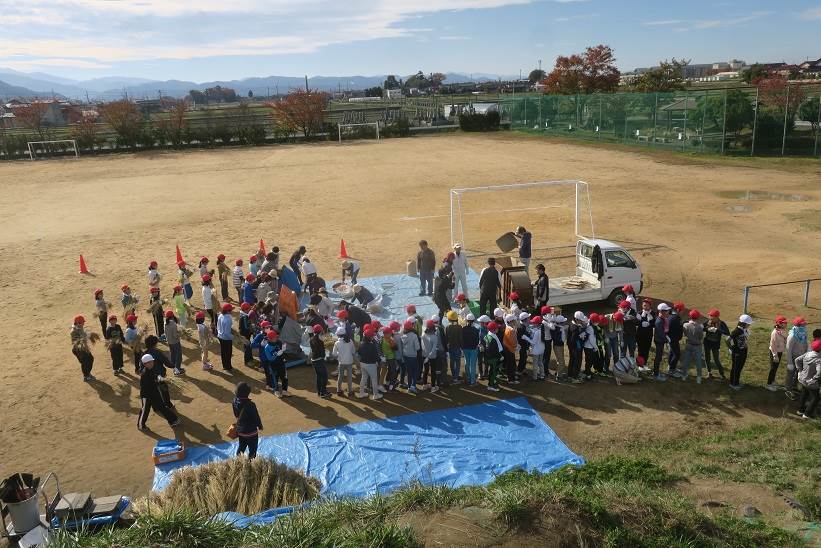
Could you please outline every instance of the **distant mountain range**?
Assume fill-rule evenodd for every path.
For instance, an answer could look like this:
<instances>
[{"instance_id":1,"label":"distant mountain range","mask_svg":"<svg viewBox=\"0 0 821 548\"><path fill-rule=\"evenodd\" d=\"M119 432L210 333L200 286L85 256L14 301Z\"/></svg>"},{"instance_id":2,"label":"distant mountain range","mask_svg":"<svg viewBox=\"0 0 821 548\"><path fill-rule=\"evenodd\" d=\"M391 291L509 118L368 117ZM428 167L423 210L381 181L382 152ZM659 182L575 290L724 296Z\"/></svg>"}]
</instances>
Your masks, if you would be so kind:
<instances>
[{"instance_id":1,"label":"distant mountain range","mask_svg":"<svg viewBox=\"0 0 821 548\"><path fill-rule=\"evenodd\" d=\"M233 88L240 96L247 96L250 90L255 96L286 92L291 89L304 87L306 80L302 77L272 76L247 78L242 80L216 81L199 83L175 80L156 81L130 77L108 77L89 80L73 80L39 72L25 73L9 69L0 68L0 98L23 97L40 97L59 96L76 99L87 99L114 100L126 95L139 99L163 96L184 97L191 90L201 90L217 86ZM345 90L359 90L382 85L387 75L369 76L315 76L308 79L309 88L328 91ZM446 83L483 82L500 78L500 76L485 73L469 75L457 73L446 73ZM501 76L506 79L511 77Z\"/></svg>"}]
</instances>

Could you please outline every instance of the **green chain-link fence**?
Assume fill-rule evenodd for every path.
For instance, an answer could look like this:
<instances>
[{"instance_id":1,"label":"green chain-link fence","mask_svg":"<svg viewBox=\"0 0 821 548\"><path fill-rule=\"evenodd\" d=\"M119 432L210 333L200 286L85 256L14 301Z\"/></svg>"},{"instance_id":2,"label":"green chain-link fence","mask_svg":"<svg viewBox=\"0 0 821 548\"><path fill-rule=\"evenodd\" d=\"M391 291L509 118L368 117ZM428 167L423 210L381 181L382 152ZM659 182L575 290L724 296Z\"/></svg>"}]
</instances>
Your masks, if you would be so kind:
<instances>
[{"instance_id":1,"label":"green chain-link fence","mask_svg":"<svg viewBox=\"0 0 821 548\"><path fill-rule=\"evenodd\" d=\"M511 128L548 135L556 135L594 141L624 143L677 150L732 155L750 155L819 156L819 125L821 121L821 84L792 84L777 90L760 90L754 87L651 93L624 93L581 95L552 95L538 94L506 95L499 99L503 117L510 122Z\"/></svg>"}]
</instances>

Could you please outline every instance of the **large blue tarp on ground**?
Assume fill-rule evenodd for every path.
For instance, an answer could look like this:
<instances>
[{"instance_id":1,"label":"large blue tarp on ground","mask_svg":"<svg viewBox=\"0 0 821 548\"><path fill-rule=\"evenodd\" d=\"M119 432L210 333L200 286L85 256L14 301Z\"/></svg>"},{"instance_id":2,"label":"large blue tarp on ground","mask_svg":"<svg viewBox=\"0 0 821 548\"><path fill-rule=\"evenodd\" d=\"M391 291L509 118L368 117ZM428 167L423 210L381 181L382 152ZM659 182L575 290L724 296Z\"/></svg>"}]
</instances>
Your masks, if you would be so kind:
<instances>
[{"instance_id":1,"label":"large blue tarp on ground","mask_svg":"<svg viewBox=\"0 0 821 548\"><path fill-rule=\"evenodd\" d=\"M531 471L547 472L568 464L583 464L584 459L570 450L542 419L523 396L488 403L406 415L330 428L260 438L258 453L303 471L322 482L322 495L358 497L389 492L413 480L456 487L488 484L497 475L518 467ZM174 471L182 467L233 458L239 442L230 442L216 445L189 447L185 460L155 467L153 490L161 490L167 486ZM256 522L275 520L277 512L269 511Z\"/></svg>"}]
</instances>

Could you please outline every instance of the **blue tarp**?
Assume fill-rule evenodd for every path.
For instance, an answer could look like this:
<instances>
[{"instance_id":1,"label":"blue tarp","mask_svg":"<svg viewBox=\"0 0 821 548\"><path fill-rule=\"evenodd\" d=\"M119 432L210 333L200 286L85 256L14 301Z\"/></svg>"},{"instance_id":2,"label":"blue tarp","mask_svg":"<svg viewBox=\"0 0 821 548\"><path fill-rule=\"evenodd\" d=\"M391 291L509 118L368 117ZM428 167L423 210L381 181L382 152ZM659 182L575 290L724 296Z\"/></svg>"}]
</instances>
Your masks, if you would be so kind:
<instances>
[{"instance_id":1,"label":"blue tarp","mask_svg":"<svg viewBox=\"0 0 821 548\"><path fill-rule=\"evenodd\" d=\"M547 472L568 464L583 464L583 458L569 450L523 397L487 403L405 415L330 428L260 438L258 453L303 471L322 482L322 495L359 497L391 491L413 480L452 486L481 485L491 482L495 476L514 468ZM175 469L188 465L198 465L234 457L238 443L231 442L207 446L189 447L185 460L155 467L153 490L162 490L168 484ZM272 517L267 521L275 519L276 512L269 511Z\"/></svg>"}]
</instances>

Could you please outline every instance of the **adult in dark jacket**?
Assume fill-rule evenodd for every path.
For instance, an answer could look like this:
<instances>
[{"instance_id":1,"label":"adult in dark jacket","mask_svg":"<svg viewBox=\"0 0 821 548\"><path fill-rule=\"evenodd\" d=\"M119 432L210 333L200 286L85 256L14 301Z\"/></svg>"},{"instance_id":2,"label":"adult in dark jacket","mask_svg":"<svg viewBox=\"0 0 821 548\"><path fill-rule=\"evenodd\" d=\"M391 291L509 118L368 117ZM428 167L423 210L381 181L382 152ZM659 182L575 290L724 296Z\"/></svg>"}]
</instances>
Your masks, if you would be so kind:
<instances>
[{"instance_id":1,"label":"adult in dark jacket","mask_svg":"<svg viewBox=\"0 0 821 548\"><path fill-rule=\"evenodd\" d=\"M534 298L538 309L541 309L541 307L546 306L549 299L549 279L546 273L545 266L541 263L536 265L537 280L533 282L534 294Z\"/></svg>"},{"instance_id":2,"label":"adult in dark jacket","mask_svg":"<svg viewBox=\"0 0 821 548\"><path fill-rule=\"evenodd\" d=\"M291 256L289 260L289 265L297 277L299 281L300 286L304 286L304 281L302 277L300 265L300 261L307 251L305 246L300 246Z\"/></svg>"},{"instance_id":3,"label":"adult in dark jacket","mask_svg":"<svg viewBox=\"0 0 821 548\"><path fill-rule=\"evenodd\" d=\"M429 248L427 240L421 240L419 243L420 250L417 255L417 270L420 280L420 291L419 295L422 296L426 294L433 295L433 284L434 274L436 267L436 260L434 251Z\"/></svg>"},{"instance_id":4,"label":"adult in dark jacket","mask_svg":"<svg viewBox=\"0 0 821 548\"><path fill-rule=\"evenodd\" d=\"M141 408L138 418L138 430L143 431L147 429L147 420L150 414L152 408L166 419L171 427L175 427L180 423L175 412L167 406L160 392L158 375L153 355L149 354L145 354L141 359L142 369L140 375L140 392Z\"/></svg>"},{"instance_id":5,"label":"adult in dark jacket","mask_svg":"<svg viewBox=\"0 0 821 548\"><path fill-rule=\"evenodd\" d=\"M480 300L480 315L490 314L496 308L499 290L501 289L501 279L498 271L496 268L496 259L492 257L487 260L487 266L481 271L479 280Z\"/></svg>"},{"instance_id":6,"label":"adult in dark jacket","mask_svg":"<svg viewBox=\"0 0 821 548\"><path fill-rule=\"evenodd\" d=\"M681 357L681 340L684 336L683 325L681 314L685 308L684 303L680 301L673 302L673 309L668 319L669 354L668 363L668 373L672 375L678 375L677 366Z\"/></svg>"},{"instance_id":7,"label":"adult in dark jacket","mask_svg":"<svg viewBox=\"0 0 821 548\"><path fill-rule=\"evenodd\" d=\"M649 353L653 337L656 317L652 309L653 300L647 299L642 300L642 309L637 317L638 323L636 334L637 345L638 349L638 356L643 358L645 364L649 363Z\"/></svg>"},{"instance_id":8,"label":"adult in dark jacket","mask_svg":"<svg viewBox=\"0 0 821 548\"><path fill-rule=\"evenodd\" d=\"M363 330L366 325L370 324L372 320L370 315L360 308L343 300L340 304L340 308L347 311L348 315L348 322L356 326L360 331Z\"/></svg>"},{"instance_id":9,"label":"adult in dark jacket","mask_svg":"<svg viewBox=\"0 0 821 548\"><path fill-rule=\"evenodd\" d=\"M434 291L433 302L437 305L440 323L446 312L451 309L450 301L447 295L448 290L452 288L452 270L449 274L445 267L439 269L436 279L434 281Z\"/></svg>"},{"instance_id":10,"label":"adult in dark jacket","mask_svg":"<svg viewBox=\"0 0 821 548\"><path fill-rule=\"evenodd\" d=\"M639 322L635 312L630 305L629 301L624 300L619 305L619 310L623 315L623 346L621 350L623 356L635 357L637 333Z\"/></svg>"},{"instance_id":11,"label":"adult in dark jacket","mask_svg":"<svg viewBox=\"0 0 821 548\"><path fill-rule=\"evenodd\" d=\"M248 449L248 455L249 459L255 458L257 454L259 431L263 429L260 417L255 404L249 397L251 392L250 386L245 382L239 382L236 387L235 394L235 398L232 404L233 413L236 419L236 430L238 435L239 445L236 453L237 457Z\"/></svg>"},{"instance_id":12,"label":"adult in dark jacket","mask_svg":"<svg viewBox=\"0 0 821 548\"><path fill-rule=\"evenodd\" d=\"M669 331L669 317L670 307L665 303L658 304L658 316L654 323L653 338L655 345L655 351L653 371L654 378L659 381L666 380L660 373L660 365L663 359L664 351L669 339L668 333Z\"/></svg>"},{"instance_id":13,"label":"adult in dark jacket","mask_svg":"<svg viewBox=\"0 0 821 548\"><path fill-rule=\"evenodd\" d=\"M529 275L530 260L532 255L532 234L526 230L524 226L518 226L515 232L515 235L519 242L518 249L520 263L521 262L526 268Z\"/></svg>"}]
</instances>

